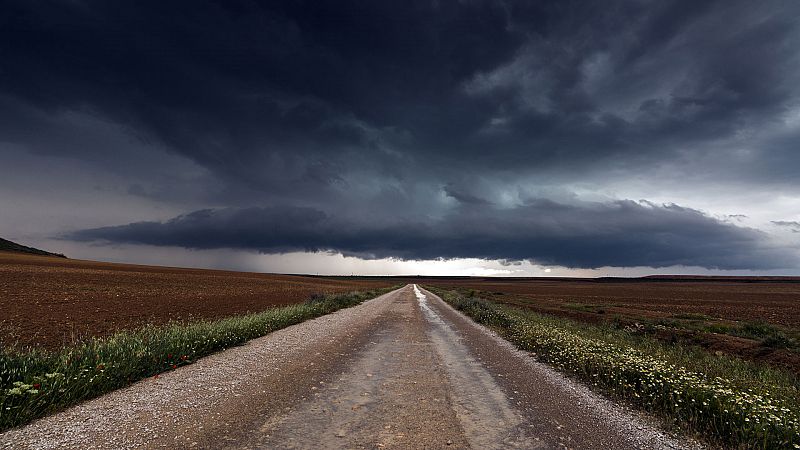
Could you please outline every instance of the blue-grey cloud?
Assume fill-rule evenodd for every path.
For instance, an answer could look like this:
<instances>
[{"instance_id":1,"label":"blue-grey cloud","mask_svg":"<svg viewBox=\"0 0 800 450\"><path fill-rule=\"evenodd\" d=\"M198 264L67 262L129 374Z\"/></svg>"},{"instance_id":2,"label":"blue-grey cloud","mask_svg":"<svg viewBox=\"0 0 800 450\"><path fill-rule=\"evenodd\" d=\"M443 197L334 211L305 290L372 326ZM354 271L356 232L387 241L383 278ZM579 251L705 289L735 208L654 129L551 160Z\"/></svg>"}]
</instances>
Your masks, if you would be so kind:
<instances>
[{"instance_id":1,"label":"blue-grey cloud","mask_svg":"<svg viewBox=\"0 0 800 450\"><path fill-rule=\"evenodd\" d=\"M688 265L722 269L770 269L790 267L798 262L792 254L772 246L764 233L717 220L695 210L674 205L658 205L628 201L601 203L562 204L538 198L516 208L504 209L483 206L462 208L438 220L411 217L388 224L364 222L310 208L286 206L264 208L214 209L195 211L164 222L143 222L73 232L65 237L75 240L185 247L195 249L234 248L273 254L297 251L313 252L326 251L367 258L430 259L472 257L506 260L530 260L537 263L575 268L594 268L604 266L639 266L662 267L677 265Z\"/></svg>"},{"instance_id":2,"label":"blue-grey cloud","mask_svg":"<svg viewBox=\"0 0 800 450\"><path fill-rule=\"evenodd\" d=\"M663 159L712 157L720 164L756 178L734 158L719 158L719 146L734 141L746 147L758 146L761 141L740 141L743 135L780 125L798 99L796 49L800 41L796 18L800 7L794 2L693 2L679 1L639 2L619 0L596 5L580 1L523 3L486 0L471 2L208 2L47 2L47 6L10 1L0 29L0 51L4 58L0 79L0 95L41 111L81 110L123 125L145 140L152 140L199 163L228 183L272 192L312 185L321 190L342 180L354 167L400 176L390 168L407 160L466 171L554 172L565 177L611 168L643 168ZM58 139L43 143L35 119L8 108L0 129L11 140L39 140L38 151L84 155L89 152L115 152ZM769 170L797 164L790 143L772 140L768 154L750 147Z\"/></svg>"},{"instance_id":3,"label":"blue-grey cloud","mask_svg":"<svg viewBox=\"0 0 800 450\"><path fill-rule=\"evenodd\" d=\"M775 225L780 227L785 228L795 233L800 233L800 221L786 221L783 220L779 221L771 221L771 223Z\"/></svg>"},{"instance_id":4,"label":"blue-grey cloud","mask_svg":"<svg viewBox=\"0 0 800 450\"><path fill-rule=\"evenodd\" d=\"M796 227L800 228L800 221L772 221L772 223L779 226L792 227Z\"/></svg>"}]
</instances>

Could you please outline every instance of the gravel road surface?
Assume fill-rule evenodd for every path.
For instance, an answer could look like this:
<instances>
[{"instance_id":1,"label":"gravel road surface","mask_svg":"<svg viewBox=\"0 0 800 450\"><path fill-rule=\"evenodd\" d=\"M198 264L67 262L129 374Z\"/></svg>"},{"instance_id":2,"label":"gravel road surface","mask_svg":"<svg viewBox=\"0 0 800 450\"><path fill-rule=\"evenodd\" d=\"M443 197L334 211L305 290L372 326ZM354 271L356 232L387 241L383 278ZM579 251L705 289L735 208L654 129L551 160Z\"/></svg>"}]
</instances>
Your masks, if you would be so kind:
<instances>
[{"instance_id":1,"label":"gravel road surface","mask_svg":"<svg viewBox=\"0 0 800 450\"><path fill-rule=\"evenodd\" d=\"M363 304L284 329L153 379L149 379L17 429L0 434L0 448L370 448L477 448L570 448L574 449L693 448L696 444L671 437L655 428L649 420L599 397L580 384L568 379L461 315L430 292L409 285Z\"/></svg>"}]
</instances>

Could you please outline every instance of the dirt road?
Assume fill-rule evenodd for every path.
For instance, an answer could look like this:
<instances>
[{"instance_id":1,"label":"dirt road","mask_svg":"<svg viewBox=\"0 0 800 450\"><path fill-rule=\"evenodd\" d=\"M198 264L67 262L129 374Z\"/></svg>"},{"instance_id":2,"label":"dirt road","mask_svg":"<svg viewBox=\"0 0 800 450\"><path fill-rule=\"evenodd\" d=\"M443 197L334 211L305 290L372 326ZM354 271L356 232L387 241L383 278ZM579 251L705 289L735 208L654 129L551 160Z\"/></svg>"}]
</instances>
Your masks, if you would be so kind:
<instances>
[{"instance_id":1,"label":"dirt road","mask_svg":"<svg viewBox=\"0 0 800 450\"><path fill-rule=\"evenodd\" d=\"M688 448L690 444L666 436L637 416L590 393L457 313L434 295L411 285L355 307L282 330L156 378L150 379L0 436L0 447L29 448L79 447L84 448L186 447L207 448L449 448Z\"/></svg>"}]
</instances>

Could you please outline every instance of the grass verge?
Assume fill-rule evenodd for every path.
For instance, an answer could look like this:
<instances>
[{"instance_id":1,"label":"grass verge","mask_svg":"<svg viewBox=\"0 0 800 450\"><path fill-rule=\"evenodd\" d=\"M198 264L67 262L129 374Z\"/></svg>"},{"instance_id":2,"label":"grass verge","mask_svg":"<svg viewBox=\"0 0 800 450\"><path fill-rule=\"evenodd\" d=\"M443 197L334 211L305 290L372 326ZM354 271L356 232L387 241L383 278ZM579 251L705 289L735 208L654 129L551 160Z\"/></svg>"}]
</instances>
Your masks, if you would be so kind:
<instances>
[{"instance_id":1,"label":"grass verge","mask_svg":"<svg viewBox=\"0 0 800 450\"><path fill-rule=\"evenodd\" d=\"M607 393L665 417L684 430L701 434L712 441L744 448L800 448L800 398L797 378L791 373L729 357L719 357L693 348L676 345L667 345L650 338L607 327L587 325L498 304L452 291L427 287L457 309L463 312L477 322L490 327L522 349L533 352L542 360L589 383Z\"/></svg>"},{"instance_id":2,"label":"grass verge","mask_svg":"<svg viewBox=\"0 0 800 450\"><path fill-rule=\"evenodd\" d=\"M0 351L0 432L148 377L191 363L199 358L267 334L276 330L355 305L395 289L393 288L332 295L315 295L304 303L271 309L258 313L215 320L163 326L151 326L132 331L121 332L108 338L98 338L56 351L7 349Z\"/></svg>"}]
</instances>

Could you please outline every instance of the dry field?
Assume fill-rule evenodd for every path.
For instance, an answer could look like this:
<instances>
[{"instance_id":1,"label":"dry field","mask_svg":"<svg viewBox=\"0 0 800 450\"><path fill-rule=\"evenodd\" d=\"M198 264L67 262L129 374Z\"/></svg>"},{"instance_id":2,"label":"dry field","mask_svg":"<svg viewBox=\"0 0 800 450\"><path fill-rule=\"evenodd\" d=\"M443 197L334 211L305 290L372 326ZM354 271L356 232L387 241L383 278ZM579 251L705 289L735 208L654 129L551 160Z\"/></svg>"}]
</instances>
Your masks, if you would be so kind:
<instances>
[{"instance_id":1,"label":"dry field","mask_svg":"<svg viewBox=\"0 0 800 450\"><path fill-rule=\"evenodd\" d=\"M311 294L341 292L389 286L390 280L355 280L147 266L96 262L5 252L0 252L0 342L5 345L38 346L53 348L90 336L105 336L118 330L135 328L149 323L162 324L166 322L216 318L259 311L275 306L305 301Z\"/></svg>"},{"instance_id":2,"label":"dry field","mask_svg":"<svg viewBox=\"0 0 800 450\"><path fill-rule=\"evenodd\" d=\"M680 341L701 346L713 352L721 352L788 368L800 374L800 355L797 341L800 336L800 278L775 279L749 277L736 279L675 277L670 279L617 280L613 279L557 279L447 278L426 280L421 283L465 291L476 290L476 295L497 302L524 307L539 312L591 323L609 322L671 341Z\"/></svg>"},{"instance_id":3,"label":"dry field","mask_svg":"<svg viewBox=\"0 0 800 450\"><path fill-rule=\"evenodd\" d=\"M610 322L642 331L666 340L677 340L700 345L708 349L786 367L800 373L800 356L797 341L800 336L800 279L767 279L751 278L729 279L640 279L635 281L601 279L407 278L311 277L117 264L0 252L0 342L5 345L38 346L54 348L91 336L102 336L152 323L209 319L260 311L270 307L304 301L312 294L353 291L409 282L470 291L490 300L590 323ZM790 340L775 345L773 333L781 333Z\"/></svg>"},{"instance_id":4,"label":"dry field","mask_svg":"<svg viewBox=\"0 0 800 450\"><path fill-rule=\"evenodd\" d=\"M738 281L709 279L697 281L685 281L678 278L674 281L648 281L644 279L635 281L548 279L446 279L425 281L429 284L479 290L492 296L494 300L524 305L542 311L559 311L580 310L579 305L603 307L606 313L632 317L668 318L678 315L694 314L737 321L745 320L765 322L790 327L800 327L800 280L789 282L770 281L759 282L751 278L743 278Z\"/></svg>"}]
</instances>

